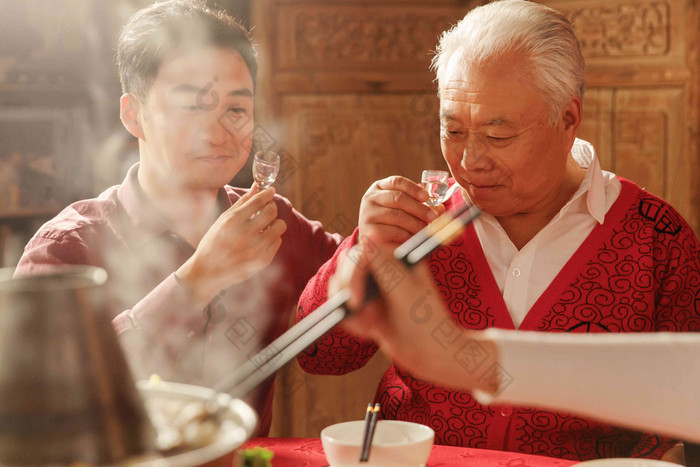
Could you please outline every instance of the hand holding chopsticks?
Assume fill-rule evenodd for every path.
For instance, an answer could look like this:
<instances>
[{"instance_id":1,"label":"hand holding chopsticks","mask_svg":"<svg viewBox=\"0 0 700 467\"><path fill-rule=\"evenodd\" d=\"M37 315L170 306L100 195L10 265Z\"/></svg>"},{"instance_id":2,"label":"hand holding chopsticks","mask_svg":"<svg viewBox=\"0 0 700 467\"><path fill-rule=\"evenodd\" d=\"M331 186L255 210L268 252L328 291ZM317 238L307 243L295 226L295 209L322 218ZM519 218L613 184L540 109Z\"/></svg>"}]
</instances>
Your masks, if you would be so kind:
<instances>
[{"instance_id":1,"label":"hand holding chopsticks","mask_svg":"<svg viewBox=\"0 0 700 467\"><path fill-rule=\"evenodd\" d=\"M323 304L242 365L214 389L218 391L231 393L235 397L243 397L297 355L345 318L349 312L347 304L351 294L346 288L332 296ZM426 257L439 246L447 243L467 225L480 215L481 211L475 206L467 204L444 214L416 234L395 250L394 256L410 268ZM365 303L375 298L378 293L378 288L369 275L368 281L374 283L366 288Z\"/></svg>"}]
</instances>

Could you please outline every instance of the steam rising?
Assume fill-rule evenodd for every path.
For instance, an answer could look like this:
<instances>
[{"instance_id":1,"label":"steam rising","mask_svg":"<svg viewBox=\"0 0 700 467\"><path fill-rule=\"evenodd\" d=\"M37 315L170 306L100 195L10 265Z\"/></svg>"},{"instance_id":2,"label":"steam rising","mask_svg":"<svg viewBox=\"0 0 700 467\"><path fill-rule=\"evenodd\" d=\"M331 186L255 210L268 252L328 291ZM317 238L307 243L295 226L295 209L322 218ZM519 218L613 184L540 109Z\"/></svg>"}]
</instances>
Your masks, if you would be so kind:
<instances>
[{"instance_id":1,"label":"steam rising","mask_svg":"<svg viewBox=\"0 0 700 467\"><path fill-rule=\"evenodd\" d=\"M207 310L193 312L198 315L199 328L193 329L185 325L194 309L143 307L141 312L173 317L172 326L164 326L155 333L146 330L128 332L121 338L135 378L146 378L153 373L161 374L164 379L213 386L264 346L272 334L287 326L290 310L276 310L272 293L292 286L284 283L281 267L274 262L246 282L227 289L215 299ZM92 192L85 189L72 199L92 197L113 185L121 183L128 169L139 157L137 140L129 135L118 119L119 93L116 73L89 73L85 83L64 83L73 87L85 84L87 100L93 99L90 126L83 139L71 135L76 145L48 150L54 161L72 160L71 168L82 162L91 164ZM174 240L163 235L150 240L145 232L143 238L108 239L91 245L94 263L103 264L109 274L109 289L113 315L144 305L143 298L161 291L158 286L179 267L186 256ZM48 24L27 34L56 34L59 46L63 33L81 37L90 53L73 55L91 63L72 67L79 70L110 70L118 32L116 26L122 26L135 11L120 1L104 6L112 12L98 21L90 17L91 10L86 8L70 27L51 25L51 12L43 12ZM154 37L156 47L182 42L175 52L189 53L211 45L213 38L204 22L189 18L180 29L165 30L164 34ZM0 146L0 182L6 182L0 190L0 211L4 208L2 200L14 198L21 184L15 145ZM264 141L256 141L254 131L270 136L265 130L231 118L223 114L221 122L230 134L242 134L254 145L272 146L277 142L271 137ZM15 39L26 46L25 56L36 55L45 37L30 41L17 34ZM8 242L13 251L6 251L5 258L18 259L27 237L14 237ZM88 183L60 179L56 189L75 195L76 187L88 187ZM48 133L42 125L32 128L32 137ZM57 63L62 63L61 46L50 54ZM17 143L25 149L31 141L25 137ZM81 34L79 25L84 23L92 28ZM111 27L101 30L97 25L109 22ZM242 175L249 178L250 168L246 166ZM0 69L0 83L5 72L14 69ZM3 191L10 182L17 188ZM136 32L129 43L140 38ZM132 245L136 245L137 251L127 251ZM70 11L60 7L62 14ZM31 78L26 86L31 89Z\"/></svg>"},{"instance_id":2,"label":"steam rising","mask_svg":"<svg viewBox=\"0 0 700 467\"><path fill-rule=\"evenodd\" d=\"M214 299L208 309L201 311L203 326L193 331L180 323L193 310L167 309L149 309L148 312L180 317L170 326L159 328L157 334L144 339L146 332L142 329L137 337L129 332L124 336L123 343L132 371L137 379L145 379L155 372L165 379L213 387L232 371L247 360L265 345L266 336L287 324L290 310L274 310L272 291L284 286L280 268L275 262L243 283L226 289ZM110 294L113 298L113 310L117 313L131 308L179 266L171 258L177 258L177 252L173 251L172 239L160 237L145 244L138 254L127 258L113 250L104 252L110 275Z\"/></svg>"}]
</instances>

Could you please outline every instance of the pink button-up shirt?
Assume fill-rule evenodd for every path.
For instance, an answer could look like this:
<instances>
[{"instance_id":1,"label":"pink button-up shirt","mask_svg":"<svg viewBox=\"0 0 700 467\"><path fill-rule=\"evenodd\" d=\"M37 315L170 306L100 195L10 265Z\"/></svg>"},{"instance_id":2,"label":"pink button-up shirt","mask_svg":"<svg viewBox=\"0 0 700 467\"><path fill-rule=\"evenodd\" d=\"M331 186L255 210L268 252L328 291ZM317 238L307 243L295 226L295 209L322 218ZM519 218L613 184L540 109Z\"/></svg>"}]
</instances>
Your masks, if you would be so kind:
<instances>
[{"instance_id":1,"label":"pink button-up shirt","mask_svg":"<svg viewBox=\"0 0 700 467\"><path fill-rule=\"evenodd\" d=\"M243 283L224 290L203 310L194 303L173 274L196 250L176 233L169 230L163 217L148 200L137 181L138 163L130 169L123 183L108 189L97 198L75 202L40 228L27 245L18 265L18 273L47 271L61 264L82 264L103 267L108 271L114 328L119 333L135 378L146 378L152 373L158 373L165 379L210 386L216 384L257 351L269 343L287 328L291 312L308 280L336 249L342 237L326 233L320 223L306 219L283 197L275 196L279 218L285 221L287 229L282 238L282 244L270 266ZM270 419L271 386L268 382L247 398L261 416L260 433L267 433ZM247 190L226 186L219 190L219 201L222 211L230 206Z\"/></svg>"}]
</instances>

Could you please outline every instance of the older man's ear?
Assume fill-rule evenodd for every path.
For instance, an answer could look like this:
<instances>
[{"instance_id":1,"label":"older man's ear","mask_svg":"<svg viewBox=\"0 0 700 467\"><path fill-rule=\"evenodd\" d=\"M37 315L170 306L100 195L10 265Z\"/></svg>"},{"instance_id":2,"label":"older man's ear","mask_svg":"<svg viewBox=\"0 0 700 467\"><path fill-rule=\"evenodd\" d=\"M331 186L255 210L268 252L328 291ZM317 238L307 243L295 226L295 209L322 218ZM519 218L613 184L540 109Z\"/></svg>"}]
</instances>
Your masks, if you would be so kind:
<instances>
[{"instance_id":1,"label":"older man's ear","mask_svg":"<svg viewBox=\"0 0 700 467\"><path fill-rule=\"evenodd\" d=\"M145 139L145 138L141 123L141 104L135 96L129 93L124 93L120 99L120 117L123 124L127 131L135 137L141 139Z\"/></svg>"},{"instance_id":2,"label":"older man's ear","mask_svg":"<svg viewBox=\"0 0 700 467\"><path fill-rule=\"evenodd\" d=\"M574 96L564 108L562 114L562 122L567 135L572 138L572 142L576 135L581 122L582 114L582 102L580 97Z\"/></svg>"}]
</instances>

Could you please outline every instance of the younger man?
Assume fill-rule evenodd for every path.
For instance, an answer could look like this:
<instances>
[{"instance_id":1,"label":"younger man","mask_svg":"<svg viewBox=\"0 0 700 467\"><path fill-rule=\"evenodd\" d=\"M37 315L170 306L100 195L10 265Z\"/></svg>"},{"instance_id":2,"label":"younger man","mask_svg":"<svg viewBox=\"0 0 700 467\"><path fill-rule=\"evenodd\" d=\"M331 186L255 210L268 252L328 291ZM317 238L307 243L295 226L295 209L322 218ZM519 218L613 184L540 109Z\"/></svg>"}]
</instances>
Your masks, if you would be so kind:
<instances>
[{"instance_id":1,"label":"younger man","mask_svg":"<svg viewBox=\"0 0 700 467\"><path fill-rule=\"evenodd\" d=\"M212 386L286 329L290 312L308 279L334 252L341 238L324 232L320 223L307 220L271 188L262 191L233 188L227 185L243 166L251 151L256 67L255 51L247 32L223 11L213 11L200 2L171 1L152 5L134 14L121 33L117 56L122 88L121 119L126 129L139 140L140 162L131 168L122 184L109 189L96 198L73 203L41 228L27 246L18 266L18 273L46 271L61 264L83 264L103 267L108 271L118 313L113 320L138 378L155 372L168 379ZM272 387L269 382L251 395L249 400L261 416L260 434L269 429Z\"/></svg>"}]
</instances>

